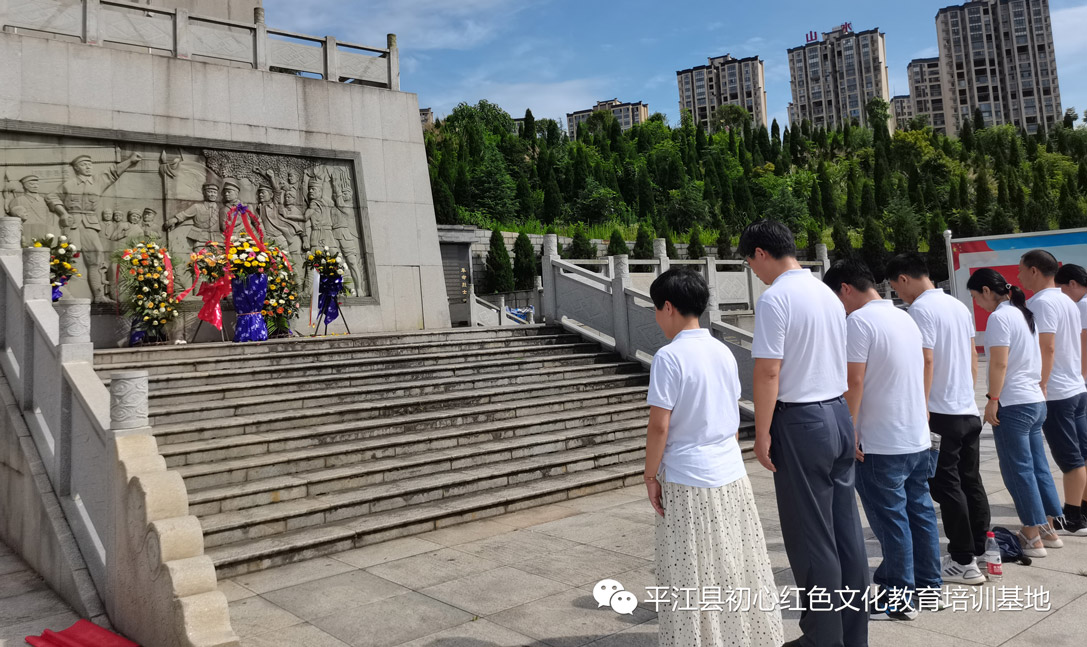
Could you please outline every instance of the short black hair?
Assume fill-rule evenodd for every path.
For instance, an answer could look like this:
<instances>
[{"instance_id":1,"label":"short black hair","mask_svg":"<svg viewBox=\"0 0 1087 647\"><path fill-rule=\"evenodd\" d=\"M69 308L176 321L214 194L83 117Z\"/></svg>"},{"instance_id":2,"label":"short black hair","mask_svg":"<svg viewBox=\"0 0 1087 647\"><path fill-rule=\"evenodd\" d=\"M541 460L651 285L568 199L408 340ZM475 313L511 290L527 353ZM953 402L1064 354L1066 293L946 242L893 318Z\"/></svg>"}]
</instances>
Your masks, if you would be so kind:
<instances>
[{"instance_id":1,"label":"short black hair","mask_svg":"<svg viewBox=\"0 0 1087 647\"><path fill-rule=\"evenodd\" d=\"M1035 249L1024 254L1021 258L1021 262L1025 267L1036 269L1043 275L1047 277L1054 277L1060 266L1057 260L1050 252L1040 249Z\"/></svg>"},{"instance_id":2,"label":"short black hair","mask_svg":"<svg viewBox=\"0 0 1087 647\"><path fill-rule=\"evenodd\" d=\"M700 317L705 311L709 301L709 289L706 281L700 272L681 267L669 270L663 273L654 280L650 287L650 295L656 309L663 309L665 302L670 302L683 315L689 317Z\"/></svg>"},{"instance_id":3,"label":"short black hair","mask_svg":"<svg viewBox=\"0 0 1087 647\"><path fill-rule=\"evenodd\" d=\"M1082 286L1087 286L1087 269L1077 264L1064 264L1059 268L1054 277L1057 285L1066 285L1073 281Z\"/></svg>"},{"instance_id":4,"label":"short black hair","mask_svg":"<svg viewBox=\"0 0 1087 647\"><path fill-rule=\"evenodd\" d=\"M847 284L860 291L864 292L874 288L876 283L874 276L868 266L863 261L852 259L844 259L836 262L826 273L822 281L836 293L840 293L843 284Z\"/></svg>"},{"instance_id":5,"label":"short black hair","mask_svg":"<svg viewBox=\"0 0 1087 647\"><path fill-rule=\"evenodd\" d=\"M763 219L750 224L740 236L737 247L737 253L743 258L749 258L754 256L756 248L761 248L774 259L781 259L787 257L795 257L797 251L794 236L789 228L777 220Z\"/></svg>"},{"instance_id":6,"label":"short black hair","mask_svg":"<svg viewBox=\"0 0 1087 647\"><path fill-rule=\"evenodd\" d=\"M918 252L909 252L895 255L887 264L885 268L885 275L888 280L897 280L900 276L905 275L914 279L921 279L929 276L929 270L923 257Z\"/></svg>"}]
</instances>

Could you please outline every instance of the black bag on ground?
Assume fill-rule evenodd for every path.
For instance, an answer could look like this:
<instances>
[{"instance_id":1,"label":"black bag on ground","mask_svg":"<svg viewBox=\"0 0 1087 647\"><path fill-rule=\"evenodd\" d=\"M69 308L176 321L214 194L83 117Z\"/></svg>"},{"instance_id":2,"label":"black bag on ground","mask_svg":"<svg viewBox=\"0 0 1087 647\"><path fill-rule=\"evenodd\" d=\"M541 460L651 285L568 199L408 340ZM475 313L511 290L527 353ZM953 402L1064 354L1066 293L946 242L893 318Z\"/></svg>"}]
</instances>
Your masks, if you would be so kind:
<instances>
[{"instance_id":1,"label":"black bag on ground","mask_svg":"<svg viewBox=\"0 0 1087 647\"><path fill-rule=\"evenodd\" d=\"M1016 534L1003 527L993 527L992 531L999 547L1001 554L1001 559L1003 563L1019 563L1023 565L1029 565L1033 562L1030 557L1024 555L1020 543Z\"/></svg>"}]
</instances>

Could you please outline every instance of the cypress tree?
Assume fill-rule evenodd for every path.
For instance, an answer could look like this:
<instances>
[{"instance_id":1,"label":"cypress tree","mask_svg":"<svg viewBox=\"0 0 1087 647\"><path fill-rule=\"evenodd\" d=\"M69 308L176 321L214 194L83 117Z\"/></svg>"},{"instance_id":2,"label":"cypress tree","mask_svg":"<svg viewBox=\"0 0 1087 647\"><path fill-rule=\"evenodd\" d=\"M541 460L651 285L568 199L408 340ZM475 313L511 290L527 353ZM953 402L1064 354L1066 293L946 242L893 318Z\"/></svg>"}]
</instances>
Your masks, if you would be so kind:
<instances>
[{"instance_id":1,"label":"cypress tree","mask_svg":"<svg viewBox=\"0 0 1087 647\"><path fill-rule=\"evenodd\" d=\"M672 234L670 230L666 230L664 236L666 243L666 256L672 260L679 260L679 253L674 243Z\"/></svg>"},{"instance_id":2,"label":"cypress tree","mask_svg":"<svg viewBox=\"0 0 1087 647\"><path fill-rule=\"evenodd\" d=\"M820 183L817 181L812 184L807 206L809 215L815 222L821 223L824 222L822 207L823 203L821 195Z\"/></svg>"},{"instance_id":3,"label":"cypress tree","mask_svg":"<svg viewBox=\"0 0 1087 647\"><path fill-rule=\"evenodd\" d=\"M496 229L492 231L489 249L485 264L484 283L484 294L504 293L513 291L515 285L512 264L501 230Z\"/></svg>"},{"instance_id":4,"label":"cypress tree","mask_svg":"<svg viewBox=\"0 0 1087 647\"><path fill-rule=\"evenodd\" d=\"M838 260L852 258L855 254L849 234L848 230L842 222L839 221L834 224L832 231L832 242L834 247L835 257Z\"/></svg>"},{"instance_id":5,"label":"cypress tree","mask_svg":"<svg viewBox=\"0 0 1087 647\"><path fill-rule=\"evenodd\" d=\"M459 219L457 209L453 195L446 183L440 177L434 181L434 204L436 220L438 224L451 225L457 224Z\"/></svg>"},{"instance_id":6,"label":"cypress tree","mask_svg":"<svg viewBox=\"0 0 1087 647\"><path fill-rule=\"evenodd\" d=\"M702 233L701 227L696 223L690 233L687 251L688 259L699 259L706 256L706 251L701 239Z\"/></svg>"},{"instance_id":7,"label":"cypress tree","mask_svg":"<svg viewBox=\"0 0 1087 647\"><path fill-rule=\"evenodd\" d=\"M886 247L883 229L875 218L867 218L863 233L861 252L861 258L870 268L877 282L882 282L885 277Z\"/></svg>"},{"instance_id":8,"label":"cypress tree","mask_svg":"<svg viewBox=\"0 0 1087 647\"><path fill-rule=\"evenodd\" d=\"M989 220L989 234L994 235L1010 234L1014 232L1014 224L1005 208L998 206L993 209L992 214Z\"/></svg>"},{"instance_id":9,"label":"cypress tree","mask_svg":"<svg viewBox=\"0 0 1087 647\"><path fill-rule=\"evenodd\" d=\"M536 139L536 131L535 120L531 110L526 108L523 124L523 129L521 132L521 138L530 142L531 147L535 147Z\"/></svg>"},{"instance_id":10,"label":"cypress tree","mask_svg":"<svg viewBox=\"0 0 1087 647\"><path fill-rule=\"evenodd\" d=\"M861 205L861 216L866 221L876 217L878 213L878 209L876 201L873 182L863 181Z\"/></svg>"},{"instance_id":11,"label":"cypress tree","mask_svg":"<svg viewBox=\"0 0 1087 647\"><path fill-rule=\"evenodd\" d=\"M610 236L609 244L607 250L607 255L609 256L630 255L630 250L621 233L618 229L613 229Z\"/></svg>"},{"instance_id":12,"label":"cypress tree","mask_svg":"<svg viewBox=\"0 0 1087 647\"><path fill-rule=\"evenodd\" d=\"M1049 219L1044 209L1039 203L1032 199L1030 199L1027 204L1024 214L1020 215L1019 221L1020 225L1020 231L1024 233L1038 231L1048 231L1050 228Z\"/></svg>"},{"instance_id":13,"label":"cypress tree","mask_svg":"<svg viewBox=\"0 0 1087 647\"><path fill-rule=\"evenodd\" d=\"M537 264L535 250L528 235L523 232L518 235L514 247L514 256L513 271L516 290L532 290L535 286L535 279L537 275Z\"/></svg>"},{"instance_id":14,"label":"cypress tree","mask_svg":"<svg viewBox=\"0 0 1087 647\"><path fill-rule=\"evenodd\" d=\"M522 220L528 220L536 218L535 196L526 177L522 176L518 178L516 186L516 198L518 206L519 215Z\"/></svg>"},{"instance_id":15,"label":"cypress tree","mask_svg":"<svg viewBox=\"0 0 1087 647\"><path fill-rule=\"evenodd\" d=\"M824 163L820 162L818 177L818 182L820 189L822 219L817 222L824 223L832 223L838 220L837 204L832 183Z\"/></svg>"},{"instance_id":16,"label":"cypress tree","mask_svg":"<svg viewBox=\"0 0 1087 647\"><path fill-rule=\"evenodd\" d=\"M591 242L583 226L579 223L575 228L569 252L569 258L573 260L591 260L598 258L598 250L596 245Z\"/></svg>"},{"instance_id":17,"label":"cypress tree","mask_svg":"<svg viewBox=\"0 0 1087 647\"><path fill-rule=\"evenodd\" d=\"M939 214L935 213L930 218L928 224L927 238L929 247L929 251L927 255L927 263L930 273L930 278L936 283L948 279L946 248L946 244L942 233L946 230L946 225Z\"/></svg>"},{"instance_id":18,"label":"cypress tree","mask_svg":"<svg viewBox=\"0 0 1087 647\"><path fill-rule=\"evenodd\" d=\"M1070 183L1064 183L1061 188L1060 197L1058 203L1058 224L1061 229L1068 229L1084 227L1087 223L1087 219L1077 197L1070 189Z\"/></svg>"},{"instance_id":19,"label":"cypress tree","mask_svg":"<svg viewBox=\"0 0 1087 647\"><path fill-rule=\"evenodd\" d=\"M979 223L987 220L990 215L990 211L992 207L992 192L987 171L983 166L979 170L975 179L975 216Z\"/></svg>"},{"instance_id":20,"label":"cypress tree","mask_svg":"<svg viewBox=\"0 0 1087 647\"><path fill-rule=\"evenodd\" d=\"M720 228L716 242L716 257L720 259L731 259L733 256L731 245L731 237L727 230Z\"/></svg>"},{"instance_id":21,"label":"cypress tree","mask_svg":"<svg viewBox=\"0 0 1087 647\"><path fill-rule=\"evenodd\" d=\"M547 224L555 223L562 218L563 208L563 202L562 193L553 175L545 185L544 190L544 201L542 215L542 221Z\"/></svg>"}]
</instances>

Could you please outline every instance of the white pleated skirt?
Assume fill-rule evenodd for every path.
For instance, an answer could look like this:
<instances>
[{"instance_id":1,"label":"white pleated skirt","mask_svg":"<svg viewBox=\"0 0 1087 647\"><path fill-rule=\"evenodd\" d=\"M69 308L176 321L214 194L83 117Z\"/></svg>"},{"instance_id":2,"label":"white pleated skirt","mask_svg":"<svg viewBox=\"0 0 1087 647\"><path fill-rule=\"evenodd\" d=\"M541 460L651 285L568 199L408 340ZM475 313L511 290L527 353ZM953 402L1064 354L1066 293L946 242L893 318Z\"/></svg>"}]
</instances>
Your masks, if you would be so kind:
<instances>
[{"instance_id":1,"label":"white pleated skirt","mask_svg":"<svg viewBox=\"0 0 1087 647\"><path fill-rule=\"evenodd\" d=\"M665 517L657 516L655 530L657 579L659 587L668 587L669 593L658 591L658 599L669 598L673 603L658 605L659 647L780 647L784 641L780 610L772 602L777 591L761 525L749 479L745 477L719 488L703 488L663 482L662 503L665 509ZM679 590L678 595L671 593L673 587ZM713 603L716 597L725 602Z\"/></svg>"}]
</instances>

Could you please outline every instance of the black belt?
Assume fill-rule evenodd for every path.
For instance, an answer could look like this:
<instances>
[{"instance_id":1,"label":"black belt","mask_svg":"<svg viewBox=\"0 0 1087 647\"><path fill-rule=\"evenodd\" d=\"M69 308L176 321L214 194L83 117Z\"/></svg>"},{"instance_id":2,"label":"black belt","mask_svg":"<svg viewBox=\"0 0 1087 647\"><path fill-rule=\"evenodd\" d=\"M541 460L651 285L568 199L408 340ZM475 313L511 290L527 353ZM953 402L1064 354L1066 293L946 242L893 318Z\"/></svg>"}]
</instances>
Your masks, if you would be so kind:
<instances>
[{"instance_id":1,"label":"black belt","mask_svg":"<svg viewBox=\"0 0 1087 647\"><path fill-rule=\"evenodd\" d=\"M777 401L776 403L775 410L779 411L795 407L830 404L845 401L841 395L837 397L817 402L801 402L797 403Z\"/></svg>"}]
</instances>

